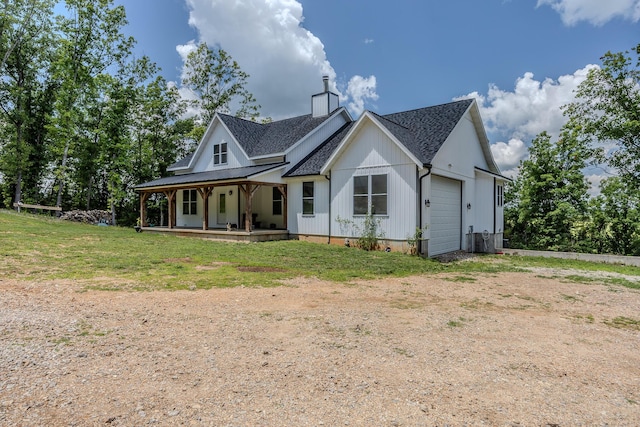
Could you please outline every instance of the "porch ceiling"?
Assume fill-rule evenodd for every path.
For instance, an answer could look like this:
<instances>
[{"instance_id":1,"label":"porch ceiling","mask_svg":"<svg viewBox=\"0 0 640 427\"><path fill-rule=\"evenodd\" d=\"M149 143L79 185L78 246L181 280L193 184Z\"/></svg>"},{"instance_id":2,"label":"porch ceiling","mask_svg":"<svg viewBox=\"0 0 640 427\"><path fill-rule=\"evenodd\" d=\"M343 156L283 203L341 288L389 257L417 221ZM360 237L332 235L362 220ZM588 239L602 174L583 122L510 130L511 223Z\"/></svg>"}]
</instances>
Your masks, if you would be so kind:
<instances>
[{"instance_id":1,"label":"porch ceiling","mask_svg":"<svg viewBox=\"0 0 640 427\"><path fill-rule=\"evenodd\" d=\"M283 162L272 164L243 167L239 168L223 169L196 173L186 174L162 178L141 184L135 187L135 191L146 192L151 190L155 190L171 188L179 188L219 184L237 183L240 180L246 180L254 176L288 164Z\"/></svg>"}]
</instances>

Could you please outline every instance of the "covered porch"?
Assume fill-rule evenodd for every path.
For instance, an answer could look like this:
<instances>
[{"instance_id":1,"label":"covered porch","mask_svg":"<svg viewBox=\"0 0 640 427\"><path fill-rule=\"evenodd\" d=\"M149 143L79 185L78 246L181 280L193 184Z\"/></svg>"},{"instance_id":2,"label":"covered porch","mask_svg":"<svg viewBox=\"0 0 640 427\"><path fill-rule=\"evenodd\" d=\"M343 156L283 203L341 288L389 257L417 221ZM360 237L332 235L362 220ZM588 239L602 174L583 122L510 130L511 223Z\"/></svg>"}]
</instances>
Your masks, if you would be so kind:
<instances>
[{"instance_id":1,"label":"covered porch","mask_svg":"<svg viewBox=\"0 0 640 427\"><path fill-rule=\"evenodd\" d=\"M288 238L287 221L287 185L280 182L270 182L268 173L284 165L278 164L231 169L173 176L145 183L135 187L140 195L140 225L142 230L146 231L238 241L251 241L280 240ZM148 212L148 203L154 194L156 201L163 196L167 222L158 224L150 224Z\"/></svg>"}]
</instances>

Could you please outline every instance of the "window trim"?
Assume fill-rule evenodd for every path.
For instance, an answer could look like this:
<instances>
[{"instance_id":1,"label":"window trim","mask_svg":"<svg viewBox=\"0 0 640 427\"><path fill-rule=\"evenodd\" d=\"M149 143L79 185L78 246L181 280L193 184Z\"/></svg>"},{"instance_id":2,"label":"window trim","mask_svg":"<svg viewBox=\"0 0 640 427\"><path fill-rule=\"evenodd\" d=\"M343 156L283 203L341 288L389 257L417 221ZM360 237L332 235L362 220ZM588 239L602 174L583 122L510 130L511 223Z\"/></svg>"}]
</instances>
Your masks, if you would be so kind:
<instances>
[{"instance_id":1,"label":"window trim","mask_svg":"<svg viewBox=\"0 0 640 427\"><path fill-rule=\"evenodd\" d=\"M213 145L213 165L224 165L228 164L228 142L221 142Z\"/></svg>"},{"instance_id":2,"label":"window trim","mask_svg":"<svg viewBox=\"0 0 640 427\"><path fill-rule=\"evenodd\" d=\"M306 181L302 183L302 215L309 216L315 215L315 181ZM311 196L305 196L305 184L310 184L311 192ZM311 212L305 212L305 202L310 202Z\"/></svg>"},{"instance_id":3,"label":"window trim","mask_svg":"<svg viewBox=\"0 0 640 427\"><path fill-rule=\"evenodd\" d=\"M352 179L353 183L352 210L353 216L363 216L367 215L382 216L389 216L389 205L388 201L389 193L389 173L380 173L382 174L358 175L354 175ZM385 192L373 193L373 177L378 177L383 175L385 178ZM372 202L374 197L380 197L384 196L385 203L384 212L376 213L374 208L374 213L370 210L374 206ZM356 198L363 198L367 197L367 205L366 212L356 212ZM356 179L360 179L364 177L367 177L366 184L366 193L356 193Z\"/></svg>"},{"instance_id":4,"label":"window trim","mask_svg":"<svg viewBox=\"0 0 640 427\"><path fill-rule=\"evenodd\" d=\"M182 214L191 216L192 215L197 215L197 190L193 189L184 189L182 195Z\"/></svg>"}]
</instances>

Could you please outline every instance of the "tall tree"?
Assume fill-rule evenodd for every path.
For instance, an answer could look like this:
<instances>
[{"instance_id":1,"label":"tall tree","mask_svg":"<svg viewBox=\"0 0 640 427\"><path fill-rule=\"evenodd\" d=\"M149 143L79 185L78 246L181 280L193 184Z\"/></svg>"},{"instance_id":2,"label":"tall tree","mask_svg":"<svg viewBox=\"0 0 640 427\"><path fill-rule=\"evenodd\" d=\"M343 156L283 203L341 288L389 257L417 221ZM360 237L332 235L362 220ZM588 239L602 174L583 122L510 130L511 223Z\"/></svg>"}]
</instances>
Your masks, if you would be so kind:
<instances>
[{"instance_id":1,"label":"tall tree","mask_svg":"<svg viewBox=\"0 0 640 427\"><path fill-rule=\"evenodd\" d=\"M23 183L25 179L35 188L42 173L43 155L45 113L49 110L52 83L47 80L46 72L51 44L51 19L53 0L24 0L13 3L5 0L0 17L0 119L5 122L5 139L1 145L0 160L0 169L13 186L12 200L19 201L23 198Z\"/></svg>"},{"instance_id":2,"label":"tall tree","mask_svg":"<svg viewBox=\"0 0 640 427\"><path fill-rule=\"evenodd\" d=\"M56 169L57 193L56 206L61 206L64 188L68 178L70 163L76 148L75 143L86 139L81 138L83 122L86 117L85 101L89 99L97 77L103 73L113 64L119 64L129 55L134 41L122 35L121 30L127 22L124 7L120 6L113 7L112 0L66 0L68 16L58 16L58 31L60 35L58 54L54 67L55 76L59 83L60 87L51 129L57 142L56 151L59 160Z\"/></svg>"},{"instance_id":3,"label":"tall tree","mask_svg":"<svg viewBox=\"0 0 640 427\"><path fill-rule=\"evenodd\" d=\"M534 249L557 250L572 250L574 245L571 234L572 224L586 214L588 183L582 172L590 153L583 143L573 138L565 131L557 142L553 144L549 135L545 131L534 139L529 150L529 158L521 163L519 175L510 187L505 214L505 220L511 242L515 245Z\"/></svg>"},{"instance_id":4,"label":"tall tree","mask_svg":"<svg viewBox=\"0 0 640 427\"><path fill-rule=\"evenodd\" d=\"M601 58L603 66L590 70L586 79L580 84L576 93L576 101L564 107L569 120L569 126L577 137L592 144L599 143L601 148L597 155L597 159L608 164L617 170L619 174L637 189L640 188L640 43L631 52L607 53Z\"/></svg>"},{"instance_id":5,"label":"tall tree","mask_svg":"<svg viewBox=\"0 0 640 427\"><path fill-rule=\"evenodd\" d=\"M216 112L231 114L241 118L258 118L260 106L256 104L254 96L245 88L249 75L241 69L239 65L227 52L220 48L212 49L208 47L206 43L202 42L193 51L188 54L185 64L182 85L190 90L196 98L193 104L200 112L200 125L206 127L212 119Z\"/></svg>"},{"instance_id":6,"label":"tall tree","mask_svg":"<svg viewBox=\"0 0 640 427\"><path fill-rule=\"evenodd\" d=\"M640 255L640 192L631 188L619 177L610 177L601 182L599 195L590 200L590 217L583 231L583 239L588 242L600 253L611 253L623 255Z\"/></svg>"}]
</instances>

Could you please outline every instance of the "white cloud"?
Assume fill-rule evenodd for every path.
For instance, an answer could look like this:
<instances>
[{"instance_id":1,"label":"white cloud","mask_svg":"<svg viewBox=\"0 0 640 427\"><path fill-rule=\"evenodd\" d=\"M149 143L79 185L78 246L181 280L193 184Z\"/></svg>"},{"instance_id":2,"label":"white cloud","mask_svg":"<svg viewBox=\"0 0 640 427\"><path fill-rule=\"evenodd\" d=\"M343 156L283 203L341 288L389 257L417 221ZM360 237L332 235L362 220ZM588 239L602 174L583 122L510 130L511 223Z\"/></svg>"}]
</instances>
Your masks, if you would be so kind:
<instances>
[{"instance_id":1,"label":"white cloud","mask_svg":"<svg viewBox=\"0 0 640 427\"><path fill-rule=\"evenodd\" d=\"M486 122L489 131L508 135L510 138L531 139L541 132L546 131L556 138L566 120L560 108L576 99L574 93L580 83L585 80L589 70L598 66L588 65L570 75L564 75L555 80L548 78L543 81L535 80L533 74L528 72L516 80L513 92L503 90L495 85L490 85L487 95L481 95L476 92L467 95L462 98L477 97L481 113Z\"/></svg>"},{"instance_id":2,"label":"white cloud","mask_svg":"<svg viewBox=\"0 0 640 427\"><path fill-rule=\"evenodd\" d=\"M346 99L350 99L347 106L351 113L357 117L364 111L366 100L377 100L378 96L375 90L376 88L376 79L373 75L367 78L363 78L362 76L356 75L351 78L348 84L346 92Z\"/></svg>"},{"instance_id":3,"label":"white cloud","mask_svg":"<svg viewBox=\"0 0 640 427\"><path fill-rule=\"evenodd\" d=\"M596 26L600 26L617 17L636 22L640 19L640 0L538 0L537 6L548 5L561 15L562 20L565 25L570 26L574 25L580 21L587 21Z\"/></svg>"},{"instance_id":4,"label":"white cloud","mask_svg":"<svg viewBox=\"0 0 640 427\"><path fill-rule=\"evenodd\" d=\"M527 145L534 137L543 131L547 131L554 139L558 137L562 126L567 122L560 108L576 99L574 92L578 86L586 77L589 70L598 66L588 65L572 74L562 76L555 80L548 78L542 81L535 80L533 74L528 72L516 80L513 91L502 90L495 85L490 85L486 95L474 92L455 99L472 98L476 99L488 132L508 140L509 142L495 142L491 147L496 162L502 171L515 171L520 161L526 158L528 154Z\"/></svg>"},{"instance_id":5,"label":"white cloud","mask_svg":"<svg viewBox=\"0 0 640 427\"><path fill-rule=\"evenodd\" d=\"M491 145L492 154L501 171L515 170L519 165L520 161L524 159L528 153L527 145L520 139L512 138L507 143L503 142L498 142Z\"/></svg>"},{"instance_id":6,"label":"white cloud","mask_svg":"<svg viewBox=\"0 0 640 427\"><path fill-rule=\"evenodd\" d=\"M370 44L374 43L374 39L366 38L364 41L365 44Z\"/></svg>"},{"instance_id":7,"label":"white cloud","mask_svg":"<svg viewBox=\"0 0 640 427\"><path fill-rule=\"evenodd\" d=\"M200 39L211 46L218 45L227 51L250 76L247 87L262 107L262 113L276 119L310 113L310 96L323 90L322 75L329 75L331 89L345 98L338 90L335 71L329 62L321 40L302 26L304 18L302 5L297 0L185 0L190 10L189 23L198 30ZM357 107L363 100L376 98L369 96L358 100L349 98ZM375 85L368 93L375 95Z\"/></svg>"}]
</instances>

